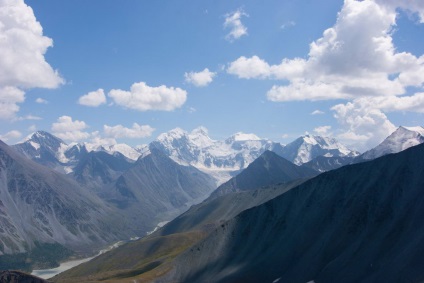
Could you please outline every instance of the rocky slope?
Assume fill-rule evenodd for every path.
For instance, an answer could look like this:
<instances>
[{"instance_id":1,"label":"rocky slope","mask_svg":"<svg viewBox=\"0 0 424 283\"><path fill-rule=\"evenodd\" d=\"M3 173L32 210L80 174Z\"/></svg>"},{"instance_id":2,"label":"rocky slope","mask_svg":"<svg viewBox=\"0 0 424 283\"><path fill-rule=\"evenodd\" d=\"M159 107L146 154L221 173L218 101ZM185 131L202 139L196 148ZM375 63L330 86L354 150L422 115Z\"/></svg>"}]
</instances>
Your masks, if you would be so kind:
<instances>
[{"instance_id":1,"label":"rocky slope","mask_svg":"<svg viewBox=\"0 0 424 283\"><path fill-rule=\"evenodd\" d=\"M178 164L158 150L151 150L150 154L138 160L130 169L126 171L110 185L98 191L98 195L107 202L112 204L122 211L126 216L125 222L130 223L136 233L140 236L140 231L152 231L156 224L165 220L170 220L182 212L188 209L190 205L201 201L208 196L211 191L216 188L213 178L191 166L185 166Z\"/></svg>"},{"instance_id":2,"label":"rocky slope","mask_svg":"<svg viewBox=\"0 0 424 283\"><path fill-rule=\"evenodd\" d=\"M211 197L221 196L232 192L252 190L271 185L275 185L281 183L287 183L301 179L306 179L318 174L318 172L310 168L298 166L277 155L276 153L270 151L266 151L254 161L244 170L239 174L217 188L211 195Z\"/></svg>"},{"instance_id":3,"label":"rocky slope","mask_svg":"<svg viewBox=\"0 0 424 283\"><path fill-rule=\"evenodd\" d=\"M120 217L113 208L107 205L95 195L79 186L76 182L67 177L48 168L37 164L19 154L14 150L2 142L0 144L0 254L10 254L23 253L44 244L55 243L75 251L91 251L115 240L130 236L123 228L119 221Z\"/></svg>"},{"instance_id":4,"label":"rocky slope","mask_svg":"<svg viewBox=\"0 0 424 283\"><path fill-rule=\"evenodd\" d=\"M421 282L424 278L424 262L421 255L424 250L424 226L421 220L424 213L424 196L421 191L424 186L424 145L419 145L399 153L386 156L369 162L348 166L322 174L268 202L243 212L214 231L208 238L192 247L177 259L175 269L160 283L171 279L177 282L277 282L281 280L285 282L388 282Z\"/></svg>"}]
</instances>

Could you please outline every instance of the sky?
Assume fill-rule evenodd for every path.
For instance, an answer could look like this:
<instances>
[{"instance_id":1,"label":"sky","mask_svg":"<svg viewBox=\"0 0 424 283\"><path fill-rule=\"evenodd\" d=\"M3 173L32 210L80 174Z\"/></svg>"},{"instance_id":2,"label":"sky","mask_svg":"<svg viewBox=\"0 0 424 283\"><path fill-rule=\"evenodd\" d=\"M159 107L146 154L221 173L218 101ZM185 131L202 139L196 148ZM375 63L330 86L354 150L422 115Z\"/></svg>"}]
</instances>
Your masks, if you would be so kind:
<instances>
[{"instance_id":1,"label":"sky","mask_svg":"<svg viewBox=\"0 0 424 283\"><path fill-rule=\"evenodd\" d=\"M190 131L199 126L206 127L212 139L224 139L237 132L252 133L278 142L287 143L306 133L334 137L353 149L364 151L378 144L399 126L424 126L424 0L333 0L329 1L299 0L230 1L226 0L143 1L139 0L0 0L0 139L9 144L17 143L34 131L43 130L50 132L67 142L126 143L133 146L148 143L162 133L177 127Z\"/></svg>"}]
</instances>

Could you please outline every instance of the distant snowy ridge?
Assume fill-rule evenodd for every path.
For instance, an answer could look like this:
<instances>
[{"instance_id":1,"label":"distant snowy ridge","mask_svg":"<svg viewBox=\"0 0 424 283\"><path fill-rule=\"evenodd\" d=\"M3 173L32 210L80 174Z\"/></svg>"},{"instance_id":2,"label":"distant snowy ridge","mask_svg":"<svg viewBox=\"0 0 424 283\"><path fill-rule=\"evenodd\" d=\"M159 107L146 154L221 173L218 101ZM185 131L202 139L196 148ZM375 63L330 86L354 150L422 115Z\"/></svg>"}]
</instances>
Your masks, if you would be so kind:
<instances>
[{"instance_id":1,"label":"distant snowy ridge","mask_svg":"<svg viewBox=\"0 0 424 283\"><path fill-rule=\"evenodd\" d=\"M401 152L402 151L413 146L415 146L424 142L424 128L419 126L417 127L408 127L400 126L389 136L381 143L374 148L362 154L359 158L361 160L369 160L377 158L388 154Z\"/></svg>"},{"instance_id":2,"label":"distant snowy ridge","mask_svg":"<svg viewBox=\"0 0 424 283\"><path fill-rule=\"evenodd\" d=\"M356 156L360 154L349 149L333 138L309 135L302 136L286 146L270 140L261 138L251 133L238 132L224 140L214 140L209 137L208 130L204 127L199 127L189 132L178 127L158 136L156 140L147 145L132 147L126 144L120 144L106 145L98 143L73 143L67 144L49 133L40 131L28 136L24 142L14 146L28 157L38 162L65 173L71 173L78 162L89 152L105 152L111 155L121 155L133 162L150 154L150 149L154 148L160 150L180 165L192 166L214 177L218 185L226 181L239 172L244 169L265 151L270 150L298 165L304 164L319 156L334 157Z\"/></svg>"},{"instance_id":3,"label":"distant snowy ridge","mask_svg":"<svg viewBox=\"0 0 424 283\"><path fill-rule=\"evenodd\" d=\"M190 165L195 167L204 172L214 176L218 184L227 180L236 172L245 168L266 150L271 150L278 144L269 140L260 138L253 134L237 133L223 141L213 140L209 137L207 129L203 127L199 127L190 132L186 132L178 127L166 133L161 134L157 139L150 144L150 146L159 149L169 156L176 162L182 165Z\"/></svg>"},{"instance_id":4,"label":"distant snowy ridge","mask_svg":"<svg viewBox=\"0 0 424 283\"><path fill-rule=\"evenodd\" d=\"M347 157L345 156L353 157L358 156L359 152L349 149L334 138L317 136L313 135L306 135L300 137L294 141L286 145L283 149L280 155L297 165L300 165L308 162L314 159L319 156L334 157Z\"/></svg>"}]
</instances>

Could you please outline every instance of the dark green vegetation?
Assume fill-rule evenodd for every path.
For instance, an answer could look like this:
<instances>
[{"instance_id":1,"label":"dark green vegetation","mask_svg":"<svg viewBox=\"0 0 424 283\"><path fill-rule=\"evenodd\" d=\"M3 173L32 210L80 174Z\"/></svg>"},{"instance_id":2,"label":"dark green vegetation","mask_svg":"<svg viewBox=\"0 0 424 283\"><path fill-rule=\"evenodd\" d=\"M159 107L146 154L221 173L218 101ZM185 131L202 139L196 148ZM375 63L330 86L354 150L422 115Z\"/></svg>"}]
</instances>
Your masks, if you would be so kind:
<instances>
[{"instance_id":1,"label":"dark green vegetation","mask_svg":"<svg viewBox=\"0 0 424 283\"><path fill-rule=\"evenodd\" d=\"M28 272L34 269L43 269L58 266L60 262L70 257L74 253L68 249L61 245L55 243L51 244L46 243L40 244L37 243L35 247L28 252L15 254L6 254L0 256L0 270L7 270L14 269L23 270Z\"/></svg>"},{"instance_id":2,"label":"dark green vegetation","mask_svg":"<svg viewBox=\"0 0 424 283\"><path fill-rule=\"evenodd\" d=\"M18 271L14 271L4 270L5 271L0 271L0 283L48 283L48 281L26 273Z\"/></svg>"}]
</instances>

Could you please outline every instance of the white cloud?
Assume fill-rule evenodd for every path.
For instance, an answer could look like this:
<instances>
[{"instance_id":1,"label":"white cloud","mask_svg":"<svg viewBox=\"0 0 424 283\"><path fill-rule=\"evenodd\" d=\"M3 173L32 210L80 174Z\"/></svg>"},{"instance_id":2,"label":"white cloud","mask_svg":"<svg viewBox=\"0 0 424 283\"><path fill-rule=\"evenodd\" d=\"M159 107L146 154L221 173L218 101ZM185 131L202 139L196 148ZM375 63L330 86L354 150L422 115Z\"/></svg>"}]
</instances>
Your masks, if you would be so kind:
<instances>
[{"instance_id":1,"label":"white cloud","mask_svg":"<svg viewBox=\"0 0 424 283\"><path fill-rule=\"evenodd\" d=\"M41 104L48 104L48 101L42 98L37 98L35 101L36 103Z\"/></svg>"},{"instance_id":2,"label":"white cloud","mask_svg":"<svg viewBox=\"0 0 424 283\"><path fill-rule=\"evenodd\" d=\"M23 0L1 0L0 5L0 86L2 96L0 103L0 119L13 119L15 115L19 110L18 103L24 102L24 92L18 89L25 89L37 87L44 88L55 88L62 84L63 80L58 74L45 60L44 55L49 47L54 44L50 38L43 36L43 31L39 22L37 21L31 8L25 4ZM4 95L8 93L11 95Z\"/></svg>"},{"instance_id":3,"label":"white cloud","mask_svg":"<svg viewBox=\"0 0 424 283\"><path fill-rule=\"evenodd\" d=\"M44 55L49 47L53 46L53 41L49 38L43 35L42 27L35 17L32 8L26 5L23 0L2 0L0 3L0 34L2 39L0 42L0 73L0 85L5 86L14 86L28 88L38 87L47 88L55 88L63 83L63 79L52 68L45 60Z\"/></svg>"},{"instance_id":4,"label":"white cloud","mask_svg":"<svg viewBox=\"0 0 424 283\"><path fill-rule=\"evenodd\" d=\"M226 35L226 39L231 42L245 35L247 35L247 29L243 24L240 19L244 16L248 16L242 9L238 9L238 10L232 13L228 14L225 15L225 18L224 27L230 29L230 32Z\"/></svg>"},{"instance_id":5,"label":"white cloud","mask_svg":"<svg viewBox=\"0 0 424 283\"><path fill-rule=\"evenodd\" d=\"M20 132L16 130L12 130L3 135L0 135L0 140L6 142L10 140L15 140L21 137L22 136L21 132Z\"/></svg>"},{"instance_id":6,"label":"white cloud","mask_svg":"<svg viewBox=\"0 0 424 283\"><path fill-rule=\"evenodd\" d=\"M87 143L91 146L89 147L96 148L100 146L109 146L117 144L117 141L113 138L105 138L100 135L99 131L91 132L92 136L89 143Z\"/></svg>"},{"instance_id":7,"label":"white cloud","mask_svg":"<svg viewBox=\"0 0 424 283\"><path fill-rule=\"evenodd\" d=\"M335 112L334 116L341 126L341 131L338 135L338 139L347 144L354 145L358 150L363 151L373 147L380 143L397 128L390 122L385 113L378 109L376 104L372 104L373 97L370 101L368 98L360 98L348 103L335 105L331 109Z\"/></svg>"},{"instance_id":8,"label":"white cloud","mask_svg":"<svg viewBox=\"0 0 424 283\"><path fill-rule=\"evenodd\" d=\"M328 126L321 126L314 128L313 132L314 131L317 134L321 136L329 136L331 135L330 131L332 127L327 125Z\"/></svg>"},{"instance_id":9,"label":"white cloud","mask_svg":"<svg viewBox=\"0 0 424 283\"><path fill-rule=\"evenodd\" d=\"M360 149L365 149L379 143L393 131L395 126L390 122L385 113L393 111L411 111L424 113L424 93L409 94L410 87L422 88L424 84L424 55L416 56L407 52L398 52L393 42L393 35L397 17L396 9L401 9L418 14L423 23L424 1L408 0L345 0L334 26L324 31L322 37L311 43L309 53L306 58L283 59L280 63L273 65L256 56L239 58L227 65L227 73L246 79L270 79L287 81L279 85L274 85L267 93L267 98L272 101L310 101L343 99L351 101L345 104L338 104L332 108L341 129L335 131L340 139Z\"/></svg>"},{"instance_id":10,"label":"white cloud","mask_svg":"<svg viewBox=\"0 0 424 283\"><path fill-rule=\"evenodd\" d=\"M15 118L15 114L19 111L19 107L18 103L20 103L24 102L25 98L25 93L21 90L15 87L5 86L7 87L0 87L0 119L13 119Z\"/></svg>"},{"instance_id":11,"label":"white cloud","mask_svg":"<svg viewBox=\"0 0 424 283\"><path fill-rule=\"evenodd\" d=\"M319 115L324 114L324 112L320 110L313 110L315 111L311 112L311 115Z\"/></svg>"},{"instance_id":12,"label":"white cloud","mask_svg":"<svg viewBox=\"0 0 424 283\"><path fill-rule=\"evenodd\" d=\"M194 85L198 87L201 87L206 86L212 82L214 77L216 76L216 72L212 72L207 68L206 67L203 71L199 72L193 72L185 73L185 81Z\"/></svg>"},{"instance_id":13,"label":"white cloud","mask_svg":"<svg viewBox=\"0 0 424 283\"><path fill-rule=\"evenodd\" d=\"M106 136L111 137L115 139L122 138L143 138L150 137L155 129L148 125L140 125L136 123L134 123L131 128L127 128L121 125L112 126L104 125L104 132Z\"/></svg>"},{"instance_id":14,"label":"white cloud","mask_svg":"<svg viewBox=\"0 0 424 283\"><path fill-rule=\"evenodd\" d=\"M106 103L106 97L103 89L98 89L98 90L87 93L89 94L84 95L79 98L78 103L85 106L93 107L97 107L101 105Z\"/></svg>"},{"instance_id":15,"label":"white cloud","mask_svg":"<svg viewBox=\"0 0 424 283\"><path fill-rule=\"evenodd\" d=\"M256 56L249 58L241 57L228 65L227 72L236 75L240 78L280 79L289 81L289 85L275 86L267 93L268 98L273 101L351 99L362 96L401 95L405 93L408 86L421 86L424 82L424 57L418 58L408 52L397 52L392 41L392 30L396 23L396 12L379 5L373 1L369 0L362 1L346 0L335 25L324 31L323 36L310 44L310 50L307 59L298 58L290 59L284 59L280 64L271 65L262 59Z\"/></svg>"},{"instance_id":16,"label":"white cloud","mask_svg":"<svg viewBox=\"0 0 424 283\"><path fill-rule=\"evenodd\" d=\"M83 131L89 126L83 121L75 120L74 122L71 116L62 116L57 119L57 122L53 123L51 129L54 135L62 139L70 141L78 141L87 139L90 137L90 133Z\"/></svg>"},{"instance_id":17,"label":"white cloud","mask_svg":"<svg viewBox=\"0 0 424 283\"><path fill-rule=\"evenodd\" d=\"M109 92L108 96L112 98L115 103L126 108L134 109L139 111L156 110L172 111L180 107L185 103L187 96L187 92L184 90L179 88L169 87L162 85L158 87L150 87L144 82L140 82L132 84L130 91L126 91L118 89L114 89Z\"/></svg>"},{"instance_id":18,"label":"white cloud","mask_svg":"<svg viewBox=\"0 0 424 283\"><path fill-rule=\"evenodd\" d=\"M424 2L420 0L375 0L379 5L384 6L389 9L394 10L397 8L403 9L403 10L418 14L421 23L424 23Z\"/></svg>"},{"instance_id":19,"label":"white cloud","mask_svg":"<svg viewBox=\"0 0 424 283\"><path fill-rule=\"evenodd\" d=\"M249 79L253 78L266 79L288 79L292 78L294 79L299 78L303 76L306 63L305 59L296 58L292 60L285 59L278 65L270 65L265 61L257 56L253 56L249 58L242 56L236 60L230 63L227 69L228 73L238 76L240 78Z\"/></svg>"}]
</instances>

